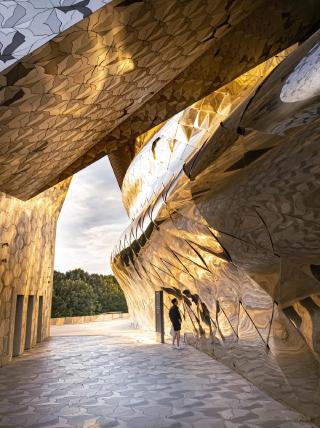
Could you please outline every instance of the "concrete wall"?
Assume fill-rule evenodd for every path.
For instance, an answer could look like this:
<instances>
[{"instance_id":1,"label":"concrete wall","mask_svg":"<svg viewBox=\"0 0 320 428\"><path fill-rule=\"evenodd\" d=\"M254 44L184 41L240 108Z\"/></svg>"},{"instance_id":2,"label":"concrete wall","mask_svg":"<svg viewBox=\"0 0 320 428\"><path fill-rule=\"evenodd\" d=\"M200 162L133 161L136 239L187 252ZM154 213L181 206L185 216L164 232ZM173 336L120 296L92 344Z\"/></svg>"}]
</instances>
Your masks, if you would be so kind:
<instances>
[{"instance_id":1,"label":"concrete wall","mask_svg":"<svg viewBox=\"0 0 320 428\"><path fill-rule=\"evenodd\" d=\"M87 316L67 317L55 318L51 318L50 325L54 325L58 326L68 324L79 324L98 321L113 320L113 319L128 318L129 314L128 313L118 312L109 312L111 313L106 313L97 315Z\"/></svg>"},{"instance_id":2,"label":"concrete wall","mask_svg":"<svg viewBox=\"0 0 320 428\"><path fill-rule=\"evenodd\" d=\"M27 348L48 337L50 320L56 224L69 184L69 179L33 198L25 202L9 196L0 192L0 364L4 365L10 361L13 353L19 355L24 351L26 339L28 318L29 334L27 338ZM39 311L39 303L42 297L42 323ZM16 339L14 342L15 327L16 325ZM16 314L16 306L21 312ZM21 333L17 331L20 323Z\"/></svg>"}]
</instances>

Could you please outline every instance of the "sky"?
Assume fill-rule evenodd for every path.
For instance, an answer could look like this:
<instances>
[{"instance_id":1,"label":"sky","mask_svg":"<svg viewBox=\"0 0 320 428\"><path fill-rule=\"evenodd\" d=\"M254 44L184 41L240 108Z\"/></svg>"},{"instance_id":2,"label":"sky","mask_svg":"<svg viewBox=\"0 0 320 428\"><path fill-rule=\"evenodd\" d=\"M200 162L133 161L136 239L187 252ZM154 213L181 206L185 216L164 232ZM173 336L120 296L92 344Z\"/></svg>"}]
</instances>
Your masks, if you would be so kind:
<instances>
[{"instance_id":1,"label":"sky","mask_svg":"<svg viewBox=\"0 0 320 428\"><path fill-rule=\"evenodd\" d=\"M121 193L108 158L105 157L76 174L73 178L58 220L55 259L55 270L62 272L76 268L81 268L91 273L111 274L110 255L121 234L130 222L122 204Z\"/></svg>"}]
</instances>

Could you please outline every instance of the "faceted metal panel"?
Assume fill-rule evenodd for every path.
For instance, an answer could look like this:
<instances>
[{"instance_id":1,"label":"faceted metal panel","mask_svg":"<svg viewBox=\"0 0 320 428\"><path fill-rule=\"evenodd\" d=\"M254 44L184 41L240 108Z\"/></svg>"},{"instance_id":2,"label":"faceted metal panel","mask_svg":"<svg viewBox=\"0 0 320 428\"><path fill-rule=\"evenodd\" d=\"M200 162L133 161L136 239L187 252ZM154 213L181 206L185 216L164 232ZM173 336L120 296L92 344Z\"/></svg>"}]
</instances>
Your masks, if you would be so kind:
<instances>
[{"instance_id":1,"label":"faceted metal panel","mask_svg":"<svg viewBox=\"0 0 320 428\"><path fill-rule=\"evenodd\" d=\"M122 189L123 201L129 215L133 219L148 205L158 197L160 192L172 181L183 166L207 141L210 136L219 128L221 122L227 119L230 113L239 106L274 67L286 57L290 50L286 50L276 56L247 72L207 97L194 104L189 108L179 113L165 123L158 131L152 132L152 130L137 138L136 151L138 152L130 165L124 179Z\"/></svg>"},{"instance_id":2,"label":"faceted metal panel","mask_svg":"<svg viewBox=\"0 0 320 428\"><path fill-rule=\"evenodd\" d=\"M9 2L2 24L2 34L6 34L8 24L14 25L13 32L24 26L31 34L25 50L10 39L2 52L21 59L2 71L0 78L0 190L21 199L27 199L50 187L103 156L112 152L118 153L112 160L120 184L128 164L134 155L134 137L157 125L261 62L291 45L304 39L320 25L320 4L315 0L304 2L297 0L254 1L164 0L127 1L115 0L102 6L104 1L51 1L52 7L48 8L48 2L41 2L41 8L35 7L36 1L23 2ZM33 37L38 30L41 34L43 45L32 51L38 42ZM30 20L25 22L21 4Z\"/></svg>"},{"instance_id":3,"label":"faceted metal panel","mask_svg":"<svg viewBox=\"0 0 320 428\"><path fill-rule=\"evenodd\" d=\"M194 2L169 1L143 2L128 2L115 1L99 9L54 38L49 42L2 73L1 112L1 152L2 156L0 182L1 190L22 198L42 189L44 185L100 140L108 130L110 131L149 97L157 92L213 44L213 39L209 37L229 16L222 0L214 8L211 2L198 0ZM236 22L250 12L250 8L234 10ZM227 33L227 28L221 33Z\"/></svg>"},{"instance_id":4,"label":"faceted metal panel","mask_svg":"<svg viewBox=\"0 0 320 428\"><path fill-rule=\"evenodd\" d=\"M319 130L320 32L317 32L302 45L250 71L174 117L148 136L141 136L137 144L138 152L123 181L123 199L133 222L121 238L113 254L113 269L125 292L131 312L141 326L154 326L154 290L164 290L167 310L173 296L178 298L183 317L183 327L188 341L236 370L273 396L311 417L315 423L320 424L320 355L319 350L320 312L320 208L318 195L320 182L320 151L318 141ZM170 322L166 317L168 332Z\"/></svg>"},{"instance_id":5,"label":"faceted metal panel","mask_svg":"<svg viewBox=\"0 0 320 428\"><path fill-rule=\"evenodd\" d=\"M0 41L1 50L0 55L0 72L6 68L32 52L60 33L67 29L111 1L112 0L87 0L83 1L73 0L8 0L0 3L0 20L1 24Z\"/></svg>"},{"instance_id":6,"label":"faceted metal panel","mask_svg":"<svg viewBox=\"0 0 320 428\"><path fill-rule=\"evenodd\" d=\"M0 192L0 366L8 363L12 357L24 352L25 346L29 349L49 336L51 309L56 226L59 214L70 183L70 178L34 198L24 202ZM18 298L19 318L21 331L19 335L15 335L16 304ZM28 302L32 295L34 303L30 309Z\"/></svg>"}]
</instances>

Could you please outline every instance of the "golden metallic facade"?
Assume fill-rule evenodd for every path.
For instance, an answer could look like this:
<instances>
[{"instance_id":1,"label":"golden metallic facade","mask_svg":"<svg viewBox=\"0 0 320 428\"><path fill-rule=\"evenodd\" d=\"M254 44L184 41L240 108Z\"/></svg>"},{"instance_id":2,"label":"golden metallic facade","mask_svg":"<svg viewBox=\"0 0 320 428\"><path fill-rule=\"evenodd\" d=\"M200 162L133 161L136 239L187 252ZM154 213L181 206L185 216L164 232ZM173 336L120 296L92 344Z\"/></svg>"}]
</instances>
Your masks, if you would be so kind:
<instances>
[{"instance_id":1,"label":"golden metallic facade","mask_svg":"<svg viewBox=\"0 0 320 428\"><path fill-rule=\"evenodd\" d=\"M300 46L285 52L241 76L167 121L161 128L141 136L136 143L136 155L125 176L122 187L124 203L133 222L124 233L113 255L113 269L125 292L131 312L141 326L154 327L154 290L164 290L167 309L173 296L178 297L183 314L185 338L191 343L229 365L277 399L285 402L320 423L320 214L319 195L320 173L319 124L320 36L319 31Z\"/></svg>"},{"instance_id":2,"label":"golden metallic facade","mask_svg":"<svg viewBox=\"0 0 320 428\"><path fill-rule=\"evenodd\" d=\"M57 220L69 186L70 178L30 200L25 202L13 197L0 193L0 366L9 362L13 356L21 355L25 349L29 349L49 336L50 323L56 227ZM16 305L20 297L21 306Z\"/></svg>"},{"instance_id":3,"label":"golden metallic facade","mask_svg":"<svg viewBox=\"0 0 320 428\"><path fill-rule=\"evenodd\" d=\"M0 55L0 187L2 201L0 217L1 249L11 253L3 257L0 274L0 348L3 364L10 359L17 296L46 294L45 318L49 317L55 223L65 194L67 182L49 189L81 169L107 154L123 191L124 203L133 221L114 252L113 268L125 291L131 312L142 326L154 324L154 290L165 289L167 306L171 296L177 296L183 308L186 337L192 343L230 365L271 394L319 421L319 308L320 304L319 185L319 33L302 45L320 26L320 5L318 0L89 0L85 2L42 2L38 9L31 2L1 10L2 33ZM21 326L24 330L29 305L23 297ZM23 333L17 346L19 354L25 344ZM35 330L29 335L31 345L35 340ZM12 40L6 36L11 23Z\"/></svg>"},{"instance_id":4,"label":"golden metallic facade","mask_svg":"<svg viewBox=\"0 0 320 428\"><path fill-rule=\"evenodd\" d=\"M178 0L112 1L90 0L85 7L78 2L69 2L62 11L72 16L62 27L58 22L39 25L42 16L48 16L53 2L48 2L48 11L44 11L46 2L41 2L41 12L35 21L35 35L46 27L43 44L33 51L30 46L25 52L31 52L0 73L0 191L24 200L34 196L107 154L111 154L111 161L120 183L133 155L132 144L137 136L162 122L251 68L291 45L304 39L318 28L320 23L320 9L318 0L244 0L238 1L214 0ZM75 14L83 12L84 18L67 29ZM50 25L60 31L54 38L50 31ZM19 59L19 47L11 56ZM30 18L28 24L32 32L33 22Z\"/></svg>"}]
</instances>

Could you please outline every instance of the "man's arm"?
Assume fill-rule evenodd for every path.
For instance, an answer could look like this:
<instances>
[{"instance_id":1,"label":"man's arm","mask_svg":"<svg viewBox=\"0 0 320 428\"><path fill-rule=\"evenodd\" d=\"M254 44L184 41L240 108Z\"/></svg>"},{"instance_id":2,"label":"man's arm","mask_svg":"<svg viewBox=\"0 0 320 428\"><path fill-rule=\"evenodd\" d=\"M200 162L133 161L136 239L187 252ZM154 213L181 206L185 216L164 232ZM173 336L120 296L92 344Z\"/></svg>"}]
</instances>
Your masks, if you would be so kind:
<instances>
[{"instance_id":1,"label":"man's arm","mask_svg":"<svg viewBox=\"0 0 320 428\"><path fill-rule=\"evenodd\" d=\"M174 316L173 318L172 307L169 311L169 317L171 322L173 322L173 320Z\"/></svg>"}]
</instances>

